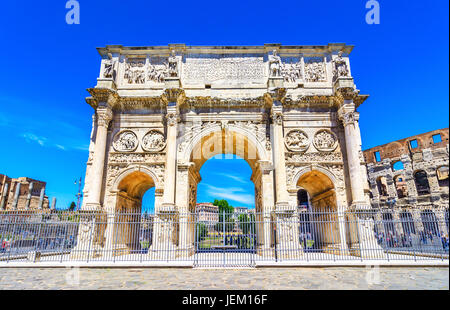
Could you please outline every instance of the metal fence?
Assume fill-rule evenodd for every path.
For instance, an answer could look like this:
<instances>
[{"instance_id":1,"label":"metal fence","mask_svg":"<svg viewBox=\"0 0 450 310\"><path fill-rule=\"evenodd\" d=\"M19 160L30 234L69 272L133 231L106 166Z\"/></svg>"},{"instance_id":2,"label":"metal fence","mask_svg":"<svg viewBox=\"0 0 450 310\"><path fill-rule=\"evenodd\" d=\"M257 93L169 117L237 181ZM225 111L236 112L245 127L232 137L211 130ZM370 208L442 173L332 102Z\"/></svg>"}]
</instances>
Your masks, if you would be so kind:
<instances>
[{"instance_id":1,"label":"metal fence","mask_svg":"<svg viewBox=\"0 0 450 310\"><path fill-rule=\"evenodd\" d=\"M448 234L448 210L428 210L419 213L409 212L395 216L388 210L374 210L355 212L302 210L297 211L271 212L259 213L251 212L239 214L222 212L210 214L208 220L196 213L163 212L150 215L124 212L112 214L97 212L41 212L21 211L0 213L0 262L94 262L153 262L163 264L170 262L183 262L198 267L252 267L259 263L306 262L373 261L389 261L448 260L449 247Z\"/></svg>"}]
</instances>

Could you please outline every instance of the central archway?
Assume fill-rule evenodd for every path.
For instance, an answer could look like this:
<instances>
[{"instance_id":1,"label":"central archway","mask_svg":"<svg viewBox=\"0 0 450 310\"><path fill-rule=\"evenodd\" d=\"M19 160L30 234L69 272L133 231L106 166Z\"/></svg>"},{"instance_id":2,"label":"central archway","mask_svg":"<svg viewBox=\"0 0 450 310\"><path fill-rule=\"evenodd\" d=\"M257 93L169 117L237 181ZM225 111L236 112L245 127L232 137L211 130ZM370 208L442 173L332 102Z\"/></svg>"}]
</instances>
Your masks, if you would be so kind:
<instances>
[{"instance_id":1,"label":"central archway","mask_svg":"<svg viewBox=\"0 0 450 310\"><path fill-rule=\"evenodd\" d=\"M216 155L223 154L224 158L230 158L234 155L238 156L247 162L252 171L251 180L254 184L255 188L255 208L257 228L257 248L271 247L270 220L262 218L265 212L270 212L274 209L273 177L272 170L265 168L270 165L271 159L270 154L260 140L250 132L242 128L236 126L230 125L225 128L218 124L202 130L195 136L194 136L184 151L178 153L179 162L189 163L187 165L178 167L177 182L177 205L181 213L185 212L189 214L194 214L197 201L197 188L198 184L201 180L200 171L204 163ZM195 225L190 225L184 229L188 230L186 244L194 244L195 240ZM187 222L194 223L195 219L188 219ZM181 231L181 238L183 238L183 228ZM187 190L183 195L183 188ZM264 144L266 140L264 136Z\"/></svg>"}]
</instances>

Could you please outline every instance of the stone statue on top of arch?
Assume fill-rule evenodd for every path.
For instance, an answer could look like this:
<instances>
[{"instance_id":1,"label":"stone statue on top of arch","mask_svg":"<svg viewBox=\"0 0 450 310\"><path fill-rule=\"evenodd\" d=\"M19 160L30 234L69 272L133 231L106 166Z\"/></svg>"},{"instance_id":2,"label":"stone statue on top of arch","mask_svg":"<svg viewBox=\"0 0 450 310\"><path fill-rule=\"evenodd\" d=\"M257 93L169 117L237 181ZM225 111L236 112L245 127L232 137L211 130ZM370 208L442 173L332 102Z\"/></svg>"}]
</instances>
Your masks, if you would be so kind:
<instances>
[{"instance_id":1,"label":"stone statue on top of arch","mask_svg":"<svg viewBox=\"0 0 450 310\"><path fill-rule=\"evenodd\" d=\"M270 76L273 77L279 77L281 76L281 72L282 62L280 56L277 55L277 51L275 50L273 50L273 54L268 57L269 58L269 62Z\"/></svg>"},{"instance_id":2,"label":"stone statue on top of arch","mask_svg":"<svg viewBox=\"0 0 450 310\"><path fill-rule=\"evenodd\" d=\"M168 69L169 77L178 77L178 61L176 55L175 50L173 50L172 49L171 54L168 59Z\"/></svg>"}]
</instances>

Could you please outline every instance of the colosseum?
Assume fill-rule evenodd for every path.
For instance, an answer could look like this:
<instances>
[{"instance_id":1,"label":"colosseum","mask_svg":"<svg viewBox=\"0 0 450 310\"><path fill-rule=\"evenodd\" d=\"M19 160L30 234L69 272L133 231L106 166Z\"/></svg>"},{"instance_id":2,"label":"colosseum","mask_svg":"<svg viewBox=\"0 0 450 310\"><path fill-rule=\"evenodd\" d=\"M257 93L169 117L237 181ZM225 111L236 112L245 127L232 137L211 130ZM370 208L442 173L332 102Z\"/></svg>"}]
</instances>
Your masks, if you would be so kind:
<instances>
[{"instance_id":1,"label":"colosseum","mask_svg":"<svg viewBox=\"0 0 450 310\"><path fill-rule=\"evenodd\" d=\"M404 222L413 220L417 223L421 222L429 226L426 230L434 232L443 232L448 231L449 178L449 128L444 128L406 138L368 149L364 151L364 157L367 164L368 179L370 186L370 196L373 207L384 209L383 217L384 221Z\"/></svg>"}]
</instances>

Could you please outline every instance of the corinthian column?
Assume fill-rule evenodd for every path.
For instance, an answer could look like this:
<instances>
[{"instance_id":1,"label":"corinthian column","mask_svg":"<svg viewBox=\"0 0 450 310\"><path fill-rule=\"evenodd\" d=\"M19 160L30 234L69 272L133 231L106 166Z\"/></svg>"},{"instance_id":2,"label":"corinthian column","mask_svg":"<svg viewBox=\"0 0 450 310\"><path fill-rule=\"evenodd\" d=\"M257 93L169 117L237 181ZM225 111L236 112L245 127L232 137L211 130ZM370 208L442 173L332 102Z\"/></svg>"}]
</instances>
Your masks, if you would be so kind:
<instances>
[{"instance_id":1,"label":"corinthian column","mask_svg":"<svg viewBox=\"0 0 450 310\"><path fill-rule=\"evenodd\" d=\"M163 207L169 209L176 207L175 206L176 175L177 159L177 130L179 117L178 108L185 96L184 91L178 88L171 89L167 89L161 99L167 103L167 113L166 117L167 121L167 137L166 156L165 175L164 184Z\"/></svg>"},{"instance_id":2,"label":"corinthian column","mask_svg":"<svg viewBox=\"0 0 450 310\"><path fill-rule=\"evenodd\" d=\"M165 178L164 183L165 189L164 187L163 205L175 205L175 185L176 179L177 141L176 142L177 135L177 131L178 115L174 106L169 106L167 109L167 140L166 157Z\"/></svg>"},{"instance_id":3,"label":"corinthian column","mask_svg":"<svg viewBox=\"0 0 450 310\"><path fill-rule=\"evenodd\" d=\"M366 205L367 203L364 197L364 180L361 171L361 167L359 155L359 144L358 140L359 134L357 131L357 123L359 115L355 110L355 107L351 99L349 103L347 99L345 103L339 110L339 116L343 124L345 132L345 138L347 158L350 179L352 198L352 205Z\"/></svg>"},{"instance_id":4,"label":"corinthian column","mask_svg":"<svg viewBox=\"0 0 450 310\"><path fill-rule=\"evenodd\" d=\"M97 113L97 131L95 143L94 153L91 170L91 179L88 200L85 208L93 210L101 208L101 196L104 172L104 166L106 151L108 126L113 117L113 111L107 106L97 107L96 115Z\"/></svg>"},{"instance_id":5,"label":"corinthian column","mask_svg":"<svg viewBox=\"0 0 450 310\"><path fill-rule=\"evenodd\" d=\"M283 122L282 107L275 104L272 108L273 132L273 153L274 157L275 179L276 205L287 205L288 201L288 196L286 180L285 153L283 130L282 124Z\"/></svg>"}]
</instances>

